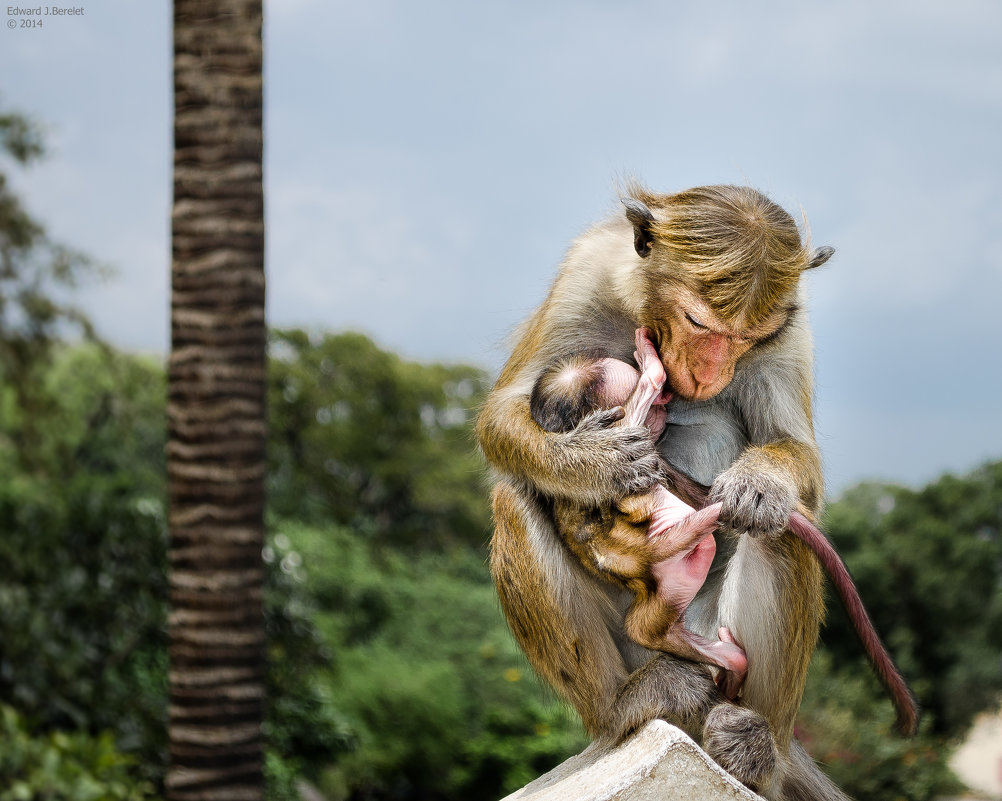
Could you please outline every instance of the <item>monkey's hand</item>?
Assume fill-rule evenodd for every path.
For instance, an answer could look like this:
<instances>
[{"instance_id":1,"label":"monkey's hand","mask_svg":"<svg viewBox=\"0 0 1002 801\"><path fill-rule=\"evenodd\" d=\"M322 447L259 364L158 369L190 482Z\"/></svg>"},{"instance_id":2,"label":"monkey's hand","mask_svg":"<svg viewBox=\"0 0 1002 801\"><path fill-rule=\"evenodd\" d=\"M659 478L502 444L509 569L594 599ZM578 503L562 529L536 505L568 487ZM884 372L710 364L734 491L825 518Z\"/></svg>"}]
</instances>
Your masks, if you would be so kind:
<instances>
[{"instance_id":1,"label":"monkey's hand","mask_svg":"<svg viewBox=\"0 0 1002 801\"><path fill-rule=\"evenodd\" d=\"M711 488L709 501L721 503L720 524L724 529L739 533L746 532L753 536L764 535L777 536L787 529L789 517L798 501L797 487L792 478L752 451L744 456L717 477Z\"/></svg>"},{"instance_id":2,"label":"monkey's hand","mask_svg":"<svg viewBox=\"0 0 1002 801\"><path fill-rule=\"evenodd\" d=\"M553 452L555 473L569 476L567 497L596 503L645 491L656 484L661 476L661 463L647 428L635 425L616 425L624 416L623 406L608 410L599 410L589 414L572 430L564 434L549 435L559 439L559 447Z\"/></svg>"}]
</instances>

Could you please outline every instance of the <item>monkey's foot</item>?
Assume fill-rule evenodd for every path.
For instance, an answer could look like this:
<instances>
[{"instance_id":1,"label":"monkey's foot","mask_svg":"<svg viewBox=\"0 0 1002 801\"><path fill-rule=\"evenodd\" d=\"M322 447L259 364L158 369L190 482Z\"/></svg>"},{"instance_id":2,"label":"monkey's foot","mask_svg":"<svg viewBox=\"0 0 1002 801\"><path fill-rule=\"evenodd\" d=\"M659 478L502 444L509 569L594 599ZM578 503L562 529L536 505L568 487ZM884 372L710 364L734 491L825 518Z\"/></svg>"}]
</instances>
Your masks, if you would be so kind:
<instances>
[{"instance_id":1,"label":"monkey's foot","mask_svg":"<svg viewBox=\"0 0 1002 801\"><path fill-rule=\"evenodd\" d=\"M715 658L715 663L722 668L716 680L718 686L725 697L730 700L734 700L739 693L747 674L748 663L746 654L726 627L719 627L718 632L719 642L712 644L711 649Z\"/></svg>"},{"instance_id":2,"label":"monkey's foot","mask_svg":"<svg viewBox=\"0 0 1002 801\"><path fill-rule=\"evenodd\" d=\"M703 735L703 749L725 770L755 792L767 787L777 766L778 756L776 745L766 720L756 712L730 704L719 704L712 709L706 719Z\"/></svg>"},{"instance_id":3,"label":"monkey's foot","mask_svg":"<svg viewBox=\"0 0 1002 801\"><path fill-rule=\"evenodd\" d=\"M640 375L636 386L624 406L626 425L644 425L652 430L652 435L656 440L664 429L666 418L664 407L670 397L665 395L666 374L656 350L644 333L647 329L638 329L636 333L636 348L634 357L639 367Z\"/></svg>"},{"instance_id":4,"label":"monkey's foot","mask_svg":"<svg viewBox=\"0 0 1002 801\"><path fill-rule=\"evenodd\" d=\"M696 510L659 484L653 491L655 495L648 513L650 522L648 530L648 536L655 539L677 526L675 539L682 539L689 532L700 528L707 533L711 533L717 521L708 521L705 514L697 518ZM621 504L620 504L620 511L629 511Z\"/></svg>"},{"instance_id":5,"label":"monkey's foot","mask_svg":"<svg viewBox=\"0 0 1002 801\"><path fill-rule=\"evenodd\" d=\"M660 718L680 727L695 739L700 735L707 716L722 700L706 666L697 663L676 659L666 654L659 654L632 674L609 708L609 719L604 727L604 736L617 744L654 718Z\"/></svg>"}]
</instances>

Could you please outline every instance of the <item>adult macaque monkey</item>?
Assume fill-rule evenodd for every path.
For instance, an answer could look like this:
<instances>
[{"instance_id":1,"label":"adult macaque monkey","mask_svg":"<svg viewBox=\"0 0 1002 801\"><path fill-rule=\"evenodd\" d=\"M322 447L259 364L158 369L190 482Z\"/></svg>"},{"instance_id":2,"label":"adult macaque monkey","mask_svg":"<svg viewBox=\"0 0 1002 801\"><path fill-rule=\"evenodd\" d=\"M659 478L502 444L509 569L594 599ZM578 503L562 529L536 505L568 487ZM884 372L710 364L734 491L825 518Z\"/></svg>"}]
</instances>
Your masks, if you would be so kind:
<instances>
[{"instance_id":1,"label":"adult macaque monkey","mask_svg":"<svg viewBox=\"0 0 1002 801\"><path fill-rule=\"evenodd\" d=\"M575 706L591 734L616 742L652 718L665 717L699 738L708 752L737 778L772 799L844 798L793 738L793 726L823 612L822 572L804 543L784 532L797 502L816 515L821 505L822 477L812 422L812 353L799 282L803 270L825 263L833 250L805 247L792 217L755 190L717 185L661 196L634 186L625 198L626 216L596 226L573 243L546 300L527 323L476 424L481 449L499 475L493 497L495 525L490 565L512 631L536 670ZM593 577L554 532L553 498L598 506L651 488L660 478L661 453L670 465L711 489L711 500L722 503L721 520L736 536L720 538L717 561L687 613L686 626L709 639L724 625L746 652L749 666L740 707L726 703L705 667L644 649L626 638L622 622L631 594ZM649 328L675 397L668 407L668 426L656 449L644 427L617 424L621 410L593 412L567 433L547 432L533 420L528 403L535 380L551 363L594 348L613 358L629 361L638 327Z\"/></svg>"}]
</instances>

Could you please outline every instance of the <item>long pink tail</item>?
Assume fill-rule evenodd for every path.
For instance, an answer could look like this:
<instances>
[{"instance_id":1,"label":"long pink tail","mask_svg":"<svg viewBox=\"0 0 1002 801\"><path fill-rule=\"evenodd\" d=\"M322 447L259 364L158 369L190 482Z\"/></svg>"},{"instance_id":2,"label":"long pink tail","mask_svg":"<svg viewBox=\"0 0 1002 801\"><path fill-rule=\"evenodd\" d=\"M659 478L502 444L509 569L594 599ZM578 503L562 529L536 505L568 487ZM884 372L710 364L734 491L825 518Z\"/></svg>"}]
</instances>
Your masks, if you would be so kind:
<instances>
[{"instance_id":1,"label":"long pink tail","mask_svg":"<svg viewBox=\"0 0 1002 801\"><path fill-rule=\"evenodd\" d=\"M790 517L790 529L815 553L836 589L870 662L894 702L897 712L896 728L903 734L912 735L917 731L919 714L918 706L907 685L879 637L860 597L848 569L825 535L802 514L795 512Z\"/></svg>"}]
</instances>

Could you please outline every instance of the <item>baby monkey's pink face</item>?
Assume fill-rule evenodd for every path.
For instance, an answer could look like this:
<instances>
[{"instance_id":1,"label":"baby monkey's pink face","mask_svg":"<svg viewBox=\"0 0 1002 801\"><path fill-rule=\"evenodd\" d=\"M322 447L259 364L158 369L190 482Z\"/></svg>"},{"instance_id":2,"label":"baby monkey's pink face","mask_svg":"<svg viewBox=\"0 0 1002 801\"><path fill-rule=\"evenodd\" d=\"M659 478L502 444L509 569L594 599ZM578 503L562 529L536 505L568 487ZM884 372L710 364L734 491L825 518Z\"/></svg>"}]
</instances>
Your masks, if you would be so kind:
<instances>
[{"instance_id":1,"label":"baby monkey's pink face","mask_svg":"<svg viewBox=\"0 0 1002 801\"><path fill-rule=\"evenodd\" d=\"M602 406L608 408L625 404L636 389L640 378L640 373L628 363L614 358L604 358L599 361L603 371L603 379L601 385L597 388ZM659 438L666 427L667 415L663 399L651 406L644 422L645 426L650 429L655 440Z\"/></svg>"}]
</instances>

